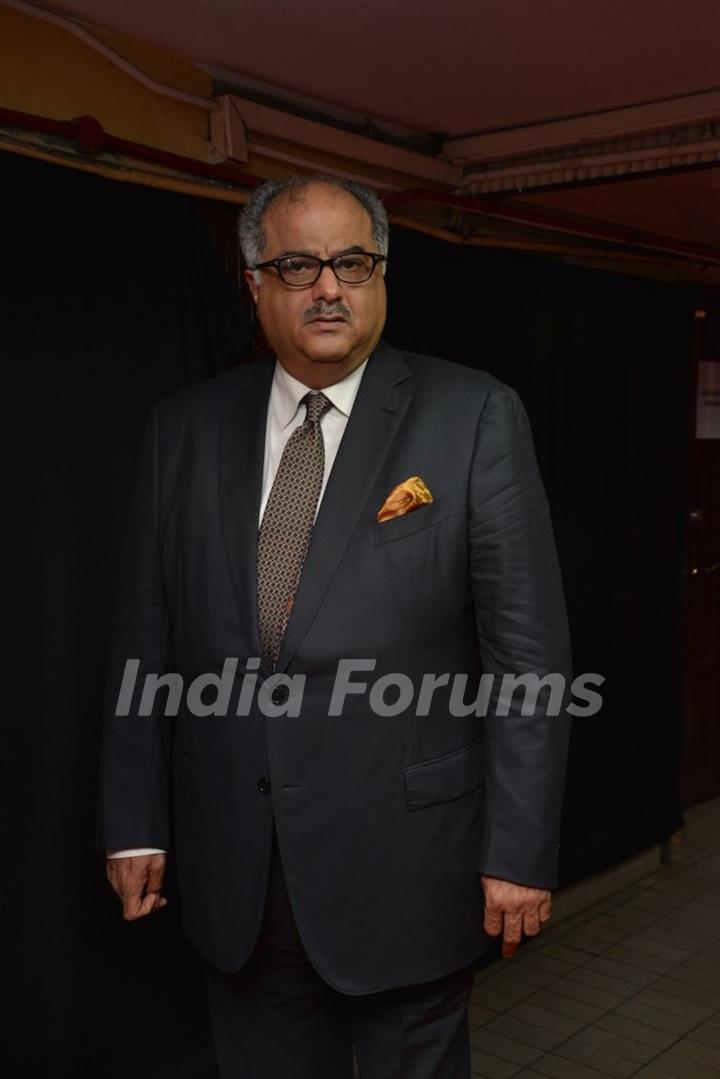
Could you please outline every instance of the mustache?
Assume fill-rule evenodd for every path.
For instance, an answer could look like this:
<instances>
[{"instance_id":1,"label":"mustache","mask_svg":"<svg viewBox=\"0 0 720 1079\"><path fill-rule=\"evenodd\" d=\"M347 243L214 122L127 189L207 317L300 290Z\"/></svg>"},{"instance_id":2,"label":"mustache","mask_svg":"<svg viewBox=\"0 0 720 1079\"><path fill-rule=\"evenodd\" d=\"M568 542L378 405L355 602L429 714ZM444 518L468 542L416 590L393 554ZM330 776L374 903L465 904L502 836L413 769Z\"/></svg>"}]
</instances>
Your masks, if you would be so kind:
<instances>
[{"instance_id":1,"label":"mustache","mask_svg":"<svg viewBox=\"0 0 720 1079\"><path fill-rule=\"evenodd\" d=\"M339 301L329 305L320 302L315 303L304 312L303 317L303 322L308 322L322 316L333 316L337 315L350 320L351 318L351 312L349 308L341 302Z\"/></svg>"}]
</instances>

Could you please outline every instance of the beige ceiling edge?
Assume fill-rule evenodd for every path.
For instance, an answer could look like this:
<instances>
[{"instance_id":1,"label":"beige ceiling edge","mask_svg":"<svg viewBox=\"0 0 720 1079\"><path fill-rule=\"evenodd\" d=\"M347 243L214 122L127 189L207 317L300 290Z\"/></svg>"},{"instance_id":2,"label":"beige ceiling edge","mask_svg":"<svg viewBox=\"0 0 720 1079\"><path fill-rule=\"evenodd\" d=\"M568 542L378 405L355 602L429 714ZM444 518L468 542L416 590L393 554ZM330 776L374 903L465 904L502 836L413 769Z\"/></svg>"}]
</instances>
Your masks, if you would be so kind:
<instances>
[{"instance_id":1,"label":"beige ceiling edge","mask_svg":"<svg viewBox=\"0 0 720 1079\"><path fill-rule=\"evenodd\" d=\"M142 43L102 32L102 44L123 62L145 74L149 80L186 99L180 101L153 91L61 26L48 23L43 18L0 6L0 107L50 120L71 121L83 116L92 116L106 131L116 137L202 161L208 161L209 112L188 102L187 98L209 103L213 85L208 76L194 65ZM92 32L99 40L100 32Z\"/></svg>"},{"instance_id":2,"label":"beige ceiling edge","mask_svg":"<svg viewBox=\"0 0 720 1079\"><path fill-rule=\"evenodd\" d=\"M391 190L411 186L460 186L462 170L447 162L382 141L348 132L339 127L310 120L233 95L214 96L210 75L188 61L143 42L101 30L18 0L16 8L0 5L0 108L35 118L65 122L91 116L108 136L207 164L239 164L238 172L262 177L275 172L329 170ZM11 122L16 139L26 139L21 123Z\"/></svg>"}]
</instances>

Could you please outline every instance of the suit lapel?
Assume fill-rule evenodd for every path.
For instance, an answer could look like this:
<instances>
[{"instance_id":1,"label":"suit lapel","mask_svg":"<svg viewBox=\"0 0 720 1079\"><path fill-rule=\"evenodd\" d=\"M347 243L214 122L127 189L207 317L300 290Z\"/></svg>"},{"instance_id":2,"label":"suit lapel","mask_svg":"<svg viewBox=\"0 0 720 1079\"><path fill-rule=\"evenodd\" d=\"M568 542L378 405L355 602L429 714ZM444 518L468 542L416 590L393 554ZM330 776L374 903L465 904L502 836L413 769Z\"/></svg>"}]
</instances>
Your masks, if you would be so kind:
<instances>
[{"instance_id":1,"label":"suit lapel","mask_svg":"<svg viewBox=\"0 0 720 1079\"><path fill-rule=\"evenodd\" d=\"M258 523L261 495L267 409L274 368L274 360L253 364L240 370L237 377L237 395L230 399L221 423L219 447L219 492L221 521L228 562L239 613L251 656L261 656L257 619L256 558Z\"/></svg>"},{"instance_id":2,"label":"suit lapel","mask_svg":"<svg viewBox=\"0 0 720 1079\"><path fill-rule=\"evenodd\" d=\"M400 354L382 341L369 360L330 475L313 531L299 586L277 664L277 671L283 671L295 655L321 604L360 516L364 512L373 487L411 399L411 374Z\"/></svg>"}]
</instances>

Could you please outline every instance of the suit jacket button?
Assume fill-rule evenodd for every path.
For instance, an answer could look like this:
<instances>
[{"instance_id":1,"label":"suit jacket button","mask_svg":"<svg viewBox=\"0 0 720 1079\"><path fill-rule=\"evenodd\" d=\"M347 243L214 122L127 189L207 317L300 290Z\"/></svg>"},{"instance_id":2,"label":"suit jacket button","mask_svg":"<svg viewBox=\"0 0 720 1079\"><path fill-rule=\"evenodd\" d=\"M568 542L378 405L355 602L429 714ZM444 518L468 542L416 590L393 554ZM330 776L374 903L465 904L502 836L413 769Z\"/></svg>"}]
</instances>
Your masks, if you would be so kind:
<instances>
[{"instance_id":1,"label":"suit jacket button","mask_svg":"<svg viewBox=\"0 0 720 1079\"><path fill-rule=\"evenodd\" d=\"M258 790L262 793L269 793L271 789L271 784L270 780L266 777L260 777L257 782L257 786Z\"/></svg>"},{"instance_id":2,"label":"suit jacket button","mask_svg":"<svg viewBox=\"0 0 720 1079\"><path fill-rule=\"evenodd\" d=\"M271 699L274 704L279 706L287 702L289 695L289 687L285 684L280 684L274 688L271 694Z\"/></svg>"}]
</instances>

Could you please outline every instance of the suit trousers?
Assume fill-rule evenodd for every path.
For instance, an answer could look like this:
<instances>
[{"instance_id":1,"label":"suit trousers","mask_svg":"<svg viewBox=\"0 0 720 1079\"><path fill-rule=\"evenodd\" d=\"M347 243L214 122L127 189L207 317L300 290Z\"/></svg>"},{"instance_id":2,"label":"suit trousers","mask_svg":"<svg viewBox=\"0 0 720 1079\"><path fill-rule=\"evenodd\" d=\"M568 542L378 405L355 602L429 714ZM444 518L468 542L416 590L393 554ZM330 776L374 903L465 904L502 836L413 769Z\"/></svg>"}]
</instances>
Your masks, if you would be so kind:
<instances>
[{"instance_id":1,"label":"suit trousers","mask_svg":"<svg viewBox=\"0 0 720 1079\"><path fill-rule=\"evenodd\" d=\"M361 1079L470 1079L470 1058L467 1008L473 984L474 964L428 983L356 996L340 993L327 984L314 968L303 947L288 897L275 830L263 920L256 945L246 965L238 973L227 974L206 961L206 980L220 1079L352 1079L354 1046Z\"/></svg>"}]
</instances>

